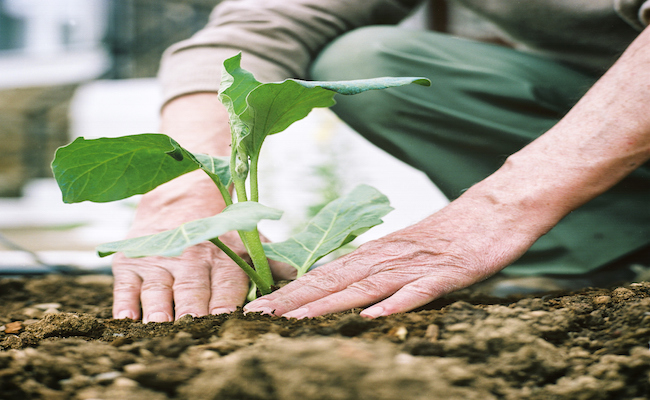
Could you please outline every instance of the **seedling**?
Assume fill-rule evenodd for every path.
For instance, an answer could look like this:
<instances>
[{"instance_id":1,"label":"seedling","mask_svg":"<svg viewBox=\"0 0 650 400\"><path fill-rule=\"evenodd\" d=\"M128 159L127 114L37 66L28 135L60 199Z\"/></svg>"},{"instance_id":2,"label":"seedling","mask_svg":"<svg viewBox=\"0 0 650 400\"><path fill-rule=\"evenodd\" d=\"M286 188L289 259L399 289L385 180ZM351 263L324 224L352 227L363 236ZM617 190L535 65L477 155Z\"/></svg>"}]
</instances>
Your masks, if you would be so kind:
<instances>
[{"instance_id":1,"label":"seedling","mask_svg":"<svg viewBox=\"0 0 650 400\"><path fill-rule=\"evenodd\" d=\"M181 255L184 249L205 241L212 241L242 268L262 294L270 293L273 281L267 258L285 262L296 268L299 277L319 259L353 240L362 233L382 222L381 218L392 210L386 197L370 186L360 185L349 194L327 204L307 225L303 230L284 242L270 244L261 242L256 225L263 219L278 220L283 212L259 204L258 181L258 162L262 145L267 136L281 132L294 122L306 117L313 108L333 106L335 94L352 95L366 91L413 84L429 86L431 82L425 78L391 77L352 81L320 82L289 79L278 83L259 83L250 72L240 68L241 53L225 61L219 97L228 110L231 130L231 156L223 158L189 152L171 138L162 134L141 134L113 138L85 139L81 137L57 150L52 168L66 204L84 201L109 202L145 193L164 183L193 170L201 169L209 176L218 188L227 206L220 214L186 223L175 229L151 235L104 244L96 248L101 257L121 251L127 257L163 256L172 257ZM252 260L251 266L220 240L219 236L231 230L237 230ZM234 185L236 203L227 188Z\"/></svg>"}]
</instances>

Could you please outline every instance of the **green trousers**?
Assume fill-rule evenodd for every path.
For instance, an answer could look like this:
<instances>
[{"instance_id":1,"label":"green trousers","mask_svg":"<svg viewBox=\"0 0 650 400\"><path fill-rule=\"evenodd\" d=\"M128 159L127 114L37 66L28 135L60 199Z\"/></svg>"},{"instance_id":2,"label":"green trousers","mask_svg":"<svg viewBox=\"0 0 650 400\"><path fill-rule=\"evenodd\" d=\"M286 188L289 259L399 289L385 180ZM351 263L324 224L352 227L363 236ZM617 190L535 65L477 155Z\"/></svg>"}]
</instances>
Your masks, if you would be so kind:
<instances>
[{"instance_id":1,"label":"green trousers","mask_svg":"<svg viewBox=\"0 0 650 400\"><path fill-rule=\"evenodd\" d=\"M324 49L312 66L311 75L314 80L339 80L389 76L425 76L432 80L432 87L411 86L363 93L356 96L337 96L337 105L332 108L346 123L370 141L399 159L424 172L450 200L458 197L463 191L494 172L512 154L552 127L581 97L598 78L597 74L585 72L545 58L500 46L457 38L432 32L406 30L393 27L370 27L356 30L341 37ZM555 274L580 274L594 270L650 243L650 164L645 164L612 189L571 213L547 234L538 240L527 253L503 272L520 275ZM417 196L418 187L413 187L413 195Z\"/></svg>"}]
</instances>

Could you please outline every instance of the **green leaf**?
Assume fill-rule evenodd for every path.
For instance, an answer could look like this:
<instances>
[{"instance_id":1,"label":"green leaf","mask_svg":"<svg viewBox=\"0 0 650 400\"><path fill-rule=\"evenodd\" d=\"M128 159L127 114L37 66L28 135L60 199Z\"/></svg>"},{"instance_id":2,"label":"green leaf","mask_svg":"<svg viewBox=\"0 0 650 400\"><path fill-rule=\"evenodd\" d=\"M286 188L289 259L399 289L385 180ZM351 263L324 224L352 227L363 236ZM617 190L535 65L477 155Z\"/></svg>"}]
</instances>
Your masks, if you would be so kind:
<instances>
[{"instance_id":1,"label":"green leaf","mask_svg":"<svg viewBox=\"0 0 650 400\"><path fill-rule=\"evenodd\" d=\"M269 135L281 132L297 121L306 117L316 107L329 107L335 104L334 92L318 87L308 88L292 80L287 80L280 83L269 83L260 85L250 92L247 99L248 106L240 117L243 123L250 128L248 134L241 137L241 143L245 148L248 155L252 157L259 154L263 141Z\"/></svg>"},{"instance_id":2,"label":"green leaf","mask_svg":"<svg viewBox=\"0 0 650 400\"><path fill-rule=\"evenodd\" d=\"M253 89L262 84L254 78L251 73L241 68L240 64L241 60L241 53L224 61L220 87L219 96L227 101L232 108L232 112L236 115L239 115L247 108L246 97Z\"/></svg>"},{"instance_id":3,"label":"green leaf","mask_svg":"<svg viewBox=\"0 0 650 400\"><path fill-rule=\"evenodd\" d=\"M163 134L140 134L113 138L85 139L81 137L69 144L57 150L52 166L54 176L62 192L64 203L72 203L84 201L105 202L118 200L147 192L162 184L186 173L201 168L207 173L217 177L226 185L230 182L229 161L225 158L190 153L168 136Z\"/></svg>"},{"instance_id":4,"label":"green leaf","mask_svg":"<svg viewBox=\"0 0 650 400\"><path fill-rule=\"evenodd\" d=\"M334 93L350 95L367 91L414 84L430 86L431 82L427 78L413 77L387 77L359 80L326 82L320 81L307 81L290 79L276 83L260 83L247 71L240 67L241 53L224 62L220 95L220 99L229 111L232 136L234 148L252 158L257 157L263 142L267 136L283 131L293 123L307 116L314 107L329 107L335 104Z\"/></svg>"},{"instance_id":5,"label":"green leaf","mask_svg":"<svg viewBox=\"0 0 650 400\"><path fill-rule=\"evenodd\" d=\"M281 217L282 211L267 207L255 202L250 201L233 204L214 216L185 223L177 228L151 235L104 244L97 247L98 254L103 257L121 251L126 257L164 256L171 257L181 255L184 249L197 244L217 237L232 230L249 231L255 229L260 220L265 219L277 220Z\"/></svg>"},{"instance_id":6,"label":"green leaf","mask_svg":"<svg viewBox=\"0 0 650 400\"><path fill-rule=\"evenodd\" d=\"M233 149L239 149L238 145L243 137L248 135L250 132L249 126L243 122L240 116L248 106L247 101L247 96L252 90L261 85L261 83L255 79L253 75L240 67L241 57L241 53L224 61L223 66L219 95L219 99L226 108L229 114L229 121L231 129L231 143Z\"/></svg>"},{"instance_id":7,"label":"green leaf","mask_svg":"<svg viewBox=\"0 0 650 400\"><path fill-rule=\"evenodd\" d=\"M231 180L231 176L229 164L229 157L215 157L208 155L199 153L190 154L194 157L194 160L204 172L211 176L219 179L223 185L227 186Z\"/></svg>"},{"instance_id":8,"label":"green leaf","mask_svg":"<svg viewBox=\"0 0 650 400\"><path fill-rule=\"evenodd\" d=\"M366 185L360 185L349 194L331 202L322 209L308 224L305 229L284 242L263 244L266 253L269 258L287 263L291 265L298 270L298 276L302 275L319 259L353 240L359 235L370 228L383 222L381 218L392 210L386 197L374 188Z\"/></svg>"},{"instance_id":9,"label":"green leaf","mask_svg":"<svg viewBox=\"0 0 650 400\"><path fill-rule=\"evenodd\" d=\"M168 136L161 134L141 134L114 138L85 139L81 137L69 144L57 150L52 166L53 173L62 192L64 203L72 203L84 201L105 202L113 201L148 192L161 184L200 167L191 156Z\"/></svg>"}]
</instances>

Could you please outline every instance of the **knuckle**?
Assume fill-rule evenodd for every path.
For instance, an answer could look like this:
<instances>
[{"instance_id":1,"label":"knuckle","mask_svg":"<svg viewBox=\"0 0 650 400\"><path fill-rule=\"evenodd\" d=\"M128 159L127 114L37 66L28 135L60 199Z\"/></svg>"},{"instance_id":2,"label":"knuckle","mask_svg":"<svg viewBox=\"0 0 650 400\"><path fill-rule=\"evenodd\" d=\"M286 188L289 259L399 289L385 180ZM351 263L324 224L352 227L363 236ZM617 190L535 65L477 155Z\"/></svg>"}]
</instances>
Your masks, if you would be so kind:
<instances>
[{"instance_id":1,"label":"knuckle","mask_svg":"<svg viewBox=\"0 0 650 400\"><path fill-rule=\"evenodd\" d=\"M358 292L364 296L374 298L372 299L384 298L391 294L395 290L390 283L383 280L374 279L376 280L366 280L354 283L349 286L348 285L348 289Z\"/></svg>"},{"instance_id":2,"label":"knuckle","mask_svg":"<svg viewBox=\"0 0 650 400\"><path fill-rule=\"evenodd\" d=\"M410 284L406 287L410 295L419 298L428 299L432 299L438 296L439 289L430 284L423 282L416 281Z\"/></svg>"},{"instance_id":3,"label":"knuckle","mask_svg":"<svg viewBox=\"0 0 650 400\"><path fill-rule=\"evenodd\" d=\"M220 265L219 267L212 270L212 282L221 282L228 283L239 284L247 279L247 276L243 270L236 265L232 264L226 265Z\"/></svg>"},{"instance_id":4,"label":"knuckle","mask_svg":"<svg viewBox=\"0 0 650 400\"><path fill-rule=\"evenodd\" d=\"M201 291L210 290L209 283L203 281L175 281L173 285L173 289L175 292L180 291Z\"/></svg>"},{"instance_id":5,"label":"knuckle","mask_svg":"<svg viewBox=\"0 0 650 400\"><path fill-rule=\"evenodd\" d=\"M170 291L173 289L170 283L159 280L149 280L143 282L141 288L142 292Z\"/></svg>"},{"instance_id":6,"label":"knuckle","mask_svg":"<svg viewBox=\"0 0 650 400\"><path fill-rule=\"evenodd\" d=\"M301 278L305 286L324 293L330 294L340 291L344 286L343 281L344 277L339 274L331 274L315 269Z\"/></svg>"},{"instance_id":7,"label":"knuckle","mask_svg":"<svg viewBox=\"0 0 650 400\"><path fill-rule=\"evenodd\" d=\"M238 277L233 277L230 279L224 279L216 280L212 283L211 288L212 292L226 293L239 292L247 289L246 278Z\"/></svg>"},{"instance_id":8,"label":"knuckle","mask_svg":"<svg viewBox=\"0 0 650 400\"><path fill-rule=\"evenodd\" d=\"M180 257L176 257L175 259L180 259L205 260L212 259L221 253L218 249L213 243L209 242L202 242L186 249Z\"/></svg>"},{"instance_id":9,"label":"knuckle","mask_svg":"<svg viewBox=\"0 0 650 400\"><path fill-rule=\"evenodd\" d=\"M132 293L137 291L139 292L141 288L140 282L124 281L119 281L115 280L113 289L113 293L117 294L126 293Z\"/></svg>"}]
</instances>

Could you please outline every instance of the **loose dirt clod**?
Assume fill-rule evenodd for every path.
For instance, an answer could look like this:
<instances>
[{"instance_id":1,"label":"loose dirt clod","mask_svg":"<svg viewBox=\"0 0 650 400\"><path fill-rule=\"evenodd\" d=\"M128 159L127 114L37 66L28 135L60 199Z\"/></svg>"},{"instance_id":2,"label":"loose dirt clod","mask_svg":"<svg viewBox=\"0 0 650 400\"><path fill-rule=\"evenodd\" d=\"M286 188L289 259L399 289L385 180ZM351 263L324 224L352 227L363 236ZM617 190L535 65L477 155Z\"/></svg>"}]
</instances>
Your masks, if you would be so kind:
<instances>
[{"instance_id":1,"label":"loose dirt clod","mask_svg":"<svg viewBox=\"0 0 650 400\"><path fill-rule=\"evenodd\" d=\"M594 289L547 298L493 299L463 291L431 304L427 309L370 320L359 316L358 310L305 320L287 320L283 318L237 312L230 315L185 317L174 323L149 323L110 319L111 287L108 280L54 276L28 279L0 279L0 361L0 399L110 400L229 399L277 400L300 399L384 400L393 399L535 399L643 399L650 393L650 283L639 283L611 290ZM58 310L33 318L30 310Z\"/></svg>"}]
</instances>

